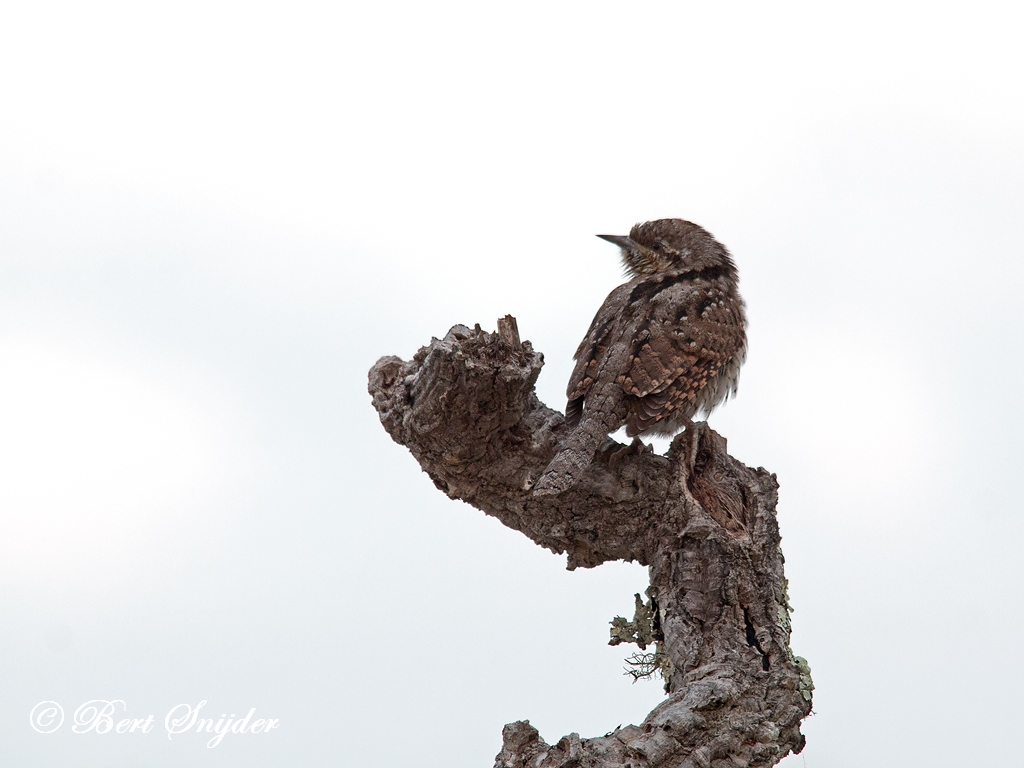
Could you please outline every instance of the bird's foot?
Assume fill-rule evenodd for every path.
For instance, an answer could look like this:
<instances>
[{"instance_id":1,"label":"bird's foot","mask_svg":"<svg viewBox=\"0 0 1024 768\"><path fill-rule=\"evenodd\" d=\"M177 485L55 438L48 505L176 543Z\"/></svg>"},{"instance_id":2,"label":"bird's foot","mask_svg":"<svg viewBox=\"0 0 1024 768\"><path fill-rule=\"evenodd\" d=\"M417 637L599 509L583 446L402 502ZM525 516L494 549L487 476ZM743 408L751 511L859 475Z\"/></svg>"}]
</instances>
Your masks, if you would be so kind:
<instances>
[{"instance_id":1,"label":"bird's foot","mask_svg":"<svg viewBox=\"0 0 1024 768\"><path fill-rule=\"evenodd\" d=\"M653 446L643 443L638 437L634 437L630 444L613 451L608 456L608 464L610 469L615 470L621 461L625 458L632 455L640 456L644 453L653 452Z\"/></svg>"}]
</instances>

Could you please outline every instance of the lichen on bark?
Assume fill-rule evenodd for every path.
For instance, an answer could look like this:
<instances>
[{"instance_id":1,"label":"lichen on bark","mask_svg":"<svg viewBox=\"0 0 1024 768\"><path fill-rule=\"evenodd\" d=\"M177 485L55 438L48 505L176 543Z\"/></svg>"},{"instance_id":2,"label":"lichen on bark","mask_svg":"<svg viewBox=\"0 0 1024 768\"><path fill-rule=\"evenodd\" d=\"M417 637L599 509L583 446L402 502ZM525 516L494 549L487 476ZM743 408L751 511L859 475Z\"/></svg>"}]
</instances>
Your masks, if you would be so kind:
<instances>
[{"instance_id":1,"label":"lichen on bark","mask_svg":"<svg viewBox=\"0 0 1024 768\"><path fill-rule=\"evenodd\" d=\"M632 621L618 616L612 618L609 645L616 646L622 643L634 643L641 649L626 659L625 674L633 678L633 682L658 676L665 681L665 690L669 690L674 667L669 656L660 646L664 639L660 629L660 618L653 588L649 587L647 591L649 598L645 602L638 593L634 595L635 601L634 617ZM647 647L652 645L656 646L654 652L645 652Z\"/></svg>"},{"instance_id":2,"label":"lichen on bark","mask_svg":"<svg viewBox=\"0 0 1024 768\"><path fill-rule=\"evenodd\" d=\"M666 699L641 722L591 739L572 734L549 746L527 720L506 725L495 768L653 768L768 767L805 745L799 723L810 712L812 684L807 662L790 651L789 607L776 511L778 485L775 476L760 468L751 470L728 454L725 440L702 422L674 439L667 455L628 451L610 438L578 484L556 496L536 497L530 490L554 454L566 428L561 414L543 405L533 392L543 357L519 337L513 317L500 319L497 334L459 325L417 352L411 361L383 356L369 372L369 390L383 426L395 441L409 449L437 487L452 498L462 499L555 553L566 553L569 570L620 559L648 566L651 584L632 622L613 623L611 641L655 643L666 682Z\"/></svg>"}]
</instances>

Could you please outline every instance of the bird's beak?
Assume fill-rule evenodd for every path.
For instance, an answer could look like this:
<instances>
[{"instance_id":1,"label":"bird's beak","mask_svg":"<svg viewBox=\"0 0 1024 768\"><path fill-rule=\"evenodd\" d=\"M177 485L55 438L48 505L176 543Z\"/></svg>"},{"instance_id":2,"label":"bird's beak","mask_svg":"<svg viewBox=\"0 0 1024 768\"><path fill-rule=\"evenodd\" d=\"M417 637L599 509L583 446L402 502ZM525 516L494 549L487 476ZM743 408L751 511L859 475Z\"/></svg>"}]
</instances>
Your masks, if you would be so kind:
<instances>
[{"instance_id":1,"label":"bird's beak","mask_svg":"<svg viewBox=\"0 0 1024 768\"><path fill-rule=\"evenodd\" d=\"M596 235L600 238L616 245L624 249L630 250L634 250L638 249L637 243L627 236L613 235Z\"/></svg>"}]
</instances>

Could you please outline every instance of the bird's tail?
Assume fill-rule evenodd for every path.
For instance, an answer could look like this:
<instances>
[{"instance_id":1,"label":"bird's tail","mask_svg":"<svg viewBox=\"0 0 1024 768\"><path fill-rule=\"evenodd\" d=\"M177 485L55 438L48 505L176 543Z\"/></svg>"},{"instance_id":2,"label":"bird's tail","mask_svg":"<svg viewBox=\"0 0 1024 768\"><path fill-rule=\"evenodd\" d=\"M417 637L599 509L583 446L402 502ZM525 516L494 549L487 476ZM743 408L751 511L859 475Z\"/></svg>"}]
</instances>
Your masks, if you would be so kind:
<instances>
[{"instance_id":1,"label":"bird's tail","mask_svg":"<svg viewBox=\"0 0 1024 768\"><path fill-rule=\"evenodd\" d=\"M590 465L597 450L607 437L611 429L598 418L583 418L582 422L574 430L538 479L533 488L533 493L541 496L558 494L574 485L582 476Z\"/></svg>"}]
</instances>

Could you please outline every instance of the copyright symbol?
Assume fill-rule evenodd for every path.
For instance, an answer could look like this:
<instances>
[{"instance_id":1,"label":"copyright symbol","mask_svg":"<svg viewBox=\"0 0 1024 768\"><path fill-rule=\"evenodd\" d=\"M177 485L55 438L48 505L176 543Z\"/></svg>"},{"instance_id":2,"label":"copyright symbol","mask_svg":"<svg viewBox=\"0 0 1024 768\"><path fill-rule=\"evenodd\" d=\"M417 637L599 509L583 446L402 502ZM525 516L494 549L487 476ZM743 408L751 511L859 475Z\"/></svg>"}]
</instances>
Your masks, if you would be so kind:
<instances>
[{"instance_id":1,"label":"copyright symbol","mask_svg":"<svg viewBox=\"0 0 1024 768\"><path fill-rule=\"evenodd\" d=\"M44 701L37 704L30 713L30 723L33 729L41 733L51 733L56 730L63 724L64 714L62 707L57 702L51 701Z\"/></svg>"}]
</instances>

